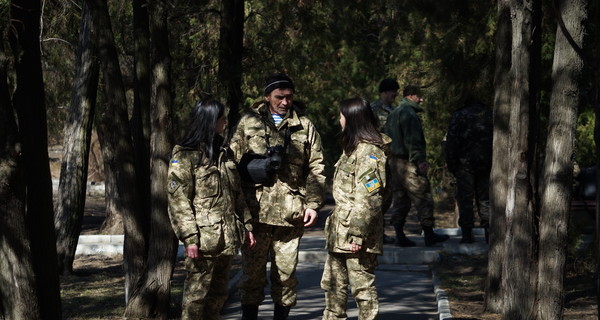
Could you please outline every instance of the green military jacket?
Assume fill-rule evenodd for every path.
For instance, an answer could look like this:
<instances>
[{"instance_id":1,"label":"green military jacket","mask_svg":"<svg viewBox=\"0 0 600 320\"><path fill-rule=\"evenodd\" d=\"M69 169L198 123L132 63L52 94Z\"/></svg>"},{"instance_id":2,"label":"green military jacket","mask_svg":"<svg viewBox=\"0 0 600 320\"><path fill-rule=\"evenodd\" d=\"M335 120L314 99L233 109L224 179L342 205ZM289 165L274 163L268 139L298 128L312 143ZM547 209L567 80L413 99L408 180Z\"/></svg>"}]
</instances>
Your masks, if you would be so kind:
<instances>
[{"instance_id":1,"label":"green military jacket","mask_svg":"<svg viewBox=\"0 0 600 320\"><path fill-rule=\"evenodd\" d=\"M325 178L323 172L324 168L321 138L311 121L305 116L301 114L295 106L290 109L280 124L276 127L266 104L262 102L258 102L253 105L252 110L241 118L231 140L231 147L238 163L246 152L264 154L267 148L267 136L270 146L285 145L286 132L289 128L289 142L281 167L272 181L262 184L243 183L244 194L253 217L253 222L282 226L303 226L304 209L309 208L317 210L321 207L323 201Z\"/></svg>"},{"instance_id":2,"label":"green military jacket","mask_svg":"<svg viewBox=\"0 0 600 320\"><path fill-rule=\"evenodd\" d=\"M226 151L221 151L216 164L211 164L206 156L198 150L184 147L177 145L173 149L168 171L168 210L171 223L177 237L186 245L197 244L201 253L206 256L233 255L242 243L245 229L251 230L250 220L251 216L241 194L240 179L234 162L228 158Z\"/></svg>"},{"instance_id":3,"label":"green military jacket","mask_svg":"<svg viewBox=\"0 0 600 320\"><path fill-rule=\"evenodd\" d=\"M394 107L390 105L384 105L382 100L378 99L370 104L371 108L375 117L378 121L378 129L380 133L385 133L387 119L390 113L393 111Z\"/></svg>"},{"instance_id":4,"label":"green military jacket","mask_svg":"<svg viewBox=\"0 0 600 320\"><path fill-rule=\"evenodd\" d=\"M386 185L386 174L385 169L386 155L382 146L375 145L368 143L360 143L351 155L342 154L335 166L335 172L333 182L333 195L337 206L327 220L325 228L327 239L326 247L330 252L349 253L348 244L353 243L361 245L364 251L376 254L382 254L383 224L383 217L381 209L382 199ZM389 138L384 136L384 143L389 143Z\"/></svg>"},{"instance_id":5,"label":"green military jacket","mask_svg":"<svg viewBox=\"0 0 600 320\"><path fill-rule=\"evenodd\" d=\"M388 117L386 125L386 134L392 139L391 148L391 153L396 156L405 157L413 163L418 164L426 161L426 143L422 127L421 121L417 113L424 111L418 104L405 97L401 100L400 104Z\"/></svg>"}]
</instances>

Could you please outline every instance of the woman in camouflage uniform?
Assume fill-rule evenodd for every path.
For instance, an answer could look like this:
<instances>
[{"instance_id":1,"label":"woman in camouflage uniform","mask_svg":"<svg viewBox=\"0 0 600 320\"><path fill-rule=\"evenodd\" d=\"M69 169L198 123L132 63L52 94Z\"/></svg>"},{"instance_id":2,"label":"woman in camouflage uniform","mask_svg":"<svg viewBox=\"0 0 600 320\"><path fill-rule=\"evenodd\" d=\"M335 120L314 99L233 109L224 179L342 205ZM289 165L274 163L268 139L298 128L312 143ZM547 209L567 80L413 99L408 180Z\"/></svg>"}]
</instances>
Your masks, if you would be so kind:
<instances>
[{"instance_id":1,"label":"woman in camouflage uniform","mask_svg":"<svg viewBox=\"0 0 600 320\"><path fill-rule=\"evenodd\" d=\"M342 102L340 106L340 122L342 129L340 142L344 152L337 163L333 183L333 194L336 204L336 208L326 221L327 244L328 254L320 286L325 290L326 308L322 319L338 319L347 318L346 309L348 290L348 284L352 283L352 292L359 309L359 319L377 319L379 308L374 273L377 262L377 255L382 254L382 244L383 224L381 205L386 176L385 171L386 156L383 147L390 142L389 138L379 133L377 129L377 122L366 101L361 98L354 98Z\"/></svg>"},{"instance_id":2,"label":"woman in camouflage uniform","mask_svg":"<svg viewBox=\"0 0 600 320\"><path fill-rule=\"evenodd\" d=\"M169 214L172 226L177 236L185 245L185 265L187 272L184 289L182 319L219 319L220 310L228 297L228 281L232 258L244 238L251 248L255 243L249 222L251 217L240 191L239 178L235 164L231 159L229 147L223 146L223 134L226 121L225 107L216 100L203 100L198 103L192 112L190 124L183 139L173 150L168 172L168 194Z\"/></svg>"}]
</instances>

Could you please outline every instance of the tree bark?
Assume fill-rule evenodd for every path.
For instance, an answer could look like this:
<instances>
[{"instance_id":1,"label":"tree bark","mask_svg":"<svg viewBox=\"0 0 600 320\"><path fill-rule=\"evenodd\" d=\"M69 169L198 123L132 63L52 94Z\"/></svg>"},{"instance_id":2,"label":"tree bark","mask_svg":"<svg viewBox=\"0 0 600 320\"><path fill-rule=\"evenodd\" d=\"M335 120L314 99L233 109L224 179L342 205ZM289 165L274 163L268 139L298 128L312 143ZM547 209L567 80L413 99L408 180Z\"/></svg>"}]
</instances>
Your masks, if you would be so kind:
<instances>
[{"instance_id":1,"label":"tree bark","mask_svg":"<svg viewBox=\"0 0 600 320\"><path fill-rule=\"evenodd\" d=\"M92 34L91 15L89 8L83 0L83 8L76 71L67 122L65 124L65 137L63 145L63 155L61 168L57 208L54 222L57 238L58 269L60 274L70 274L73 270L73 262L82 224L85 203L90 145L99 75L99 69L94 42L91 38Z\"/></svg>"},{"instance_id":2,"label":"tree bark","mask_svg":"<svg viewBox=\"0 0 600 320\"><path fill-rule=\"evenodd\" d=\"M171 60L168 43L167 11L166 3L160 0L149 1L150 27L153 66L152 79L152 118L151 151L151 227L148 259L146 271L136 286L127 304L124 317L168 319L170 292L170 280L173 270L177 248L177 242L169 220L167 208L166 182L169 156L172 146L170 136L172 127L171 120L171 111L172 107L170 74L171 70Z\"/></svg>"},{"instance_id":3,"label":"tree bark","mask_svg":"<svg viewBox=\"0 0 600 320\"><path fill-rule=\"evenodd\" d=\"M134 78L134 103L131 123L136 166L137 188L140 199L150 199L150 121L151 87L150 40L149 29L148 12L145 0L133 0L134 41L135 45L134 58L135 67ZM125 232L124 249L125 295L126 302L129 301L129 297L136 283L142 275L146 266L149 230L149 218L151 205L149 201L141 201L139 214L126 221L132 221L131 225L124 225Z\"/></svg>"},{"instance_id":4,"label":"tree bark","mask_svg":"<svg viewBox=\"0 0 600 320\"><path fill-rule=\"evenodd\" d=\"M485 288L485 310L498 313L502 310L502 269L505 256L504 247L504 242L506 227L505 212L506 208L508 160L505 156L508 152L510 107L510 91L511 42L512 36L509 0L499 0L498 5L498 25L496 33L496 69L494 77L495 86L494 111L493 158L492 168L490 176L490 230L488 257L488 271Z\"/></svg>"},{"instance_id":5,"label":"tree bark","mask_svg":"<svg viewBox=\"0 0 600 320\"><path fill-rule=\"evenodd\" d=\"M113 177L107 176L107 191L106 195L107 201L107 219L111 219L109 215L109 205L115 206L115 212L119 213L124 221L138 214L139 203L136 187L136 177L133 146L129 124L125 92L112 30L106 0L86 0L92 11L93 23L97 30L98 50L103 77L104 89L107 105L106 111L100 116L99 137L103 136L105 143L101 143L103 148L103 155L105 163ZM109 187L108 183L114 183L114 188ZM106 129L100 134L102 126Z\"/></svg>"},{"instance_id":6,"label":"tree bark","mask_svg":"<svg viewBox=\"0 0 600 320\"><path fill-rule=\"evenodd\" d=\"M8 60L3 41L0 41L0 81L0 219L3 223L0 223L0 319L40 319L40 311L37 288L33 266L33 259L30 247L29 234L25 221L26 193L20 146L16 121L10 97L9 86L7 82L8 68ZM0 25L0 34L4 35L5 29Z\"/></svg>"},{"instance_id":7,"label":"tree bark","mask_svg":"<svg viewBox=\"0 0 600 320\"><path fill-rule=\"evenodd\" d=\"M52 189L48 153L47 128L40 46L40 22L41 8L39 0L13 0L11 7L12 31L10 41L16 61L17 88L13 96L13 106L17 113L19 130L22 146L22 156L26 185L26 223L30 240L33 269L36 275L38 299L41 318L48 319L61 319L61 306L59 280L56 262L56 240L54 230Z\"/></svg>"},{"instance_id":8,"label":"tree bark","mask_svg":"<svg viewBox=\"0 0 600 320\"><path fill-rule=\"evenodd\" d=\"M535 0L527 1L511 1L511 14L513 18L512 29L512 37L511 88L511 102L509 140L506 216L505 256L502 275L502 289L504 296L502 319L531 319L534 315L535 289L537 285L537 242L535 238L535 208L533 196L534 191L533 182L531 178L535 147L532 142L530 129L533 125L534 109L533 97L536 93L531 91L532 80L531 63L533 47L534 17Z\"/></svg>"},{"instance_id":9,"label":"tree bark","mask_svg":"<svg viewBox=\"0 0 600 320\"><path fill-rule=\"evenodd\" d=\"M550 106L549 124L541 190L540 235L539 266L537 319L562 319L564 308L564 278L569 210L572 191L573 167L572 159L575 149L575 145L578 107L580 102L579 81L583 67L583 60L570 45L562 30L558 26L556 37L552 75L553 85ZM562 0L559 4L559 11L565 24L567 31L578 46L582 47L584 31L583 22L587 14L584 0Z\"/></svg>"},{"instance_id":10,"label":"tree bark","mask_svg":"<svg viewBox=\"0 0 600 320\"><path fill-rule=\"evenodd\" d=\"M239 106L242 99L242 93L241 89L242 75L243 40L244 24L244 0L226 0L221 2L221 15L219 47L219 66L218 75L219 81L225 89L227 105L230 109L228 117L229 129L236 125L239 118Z\"/></svg>"}]
</instances>

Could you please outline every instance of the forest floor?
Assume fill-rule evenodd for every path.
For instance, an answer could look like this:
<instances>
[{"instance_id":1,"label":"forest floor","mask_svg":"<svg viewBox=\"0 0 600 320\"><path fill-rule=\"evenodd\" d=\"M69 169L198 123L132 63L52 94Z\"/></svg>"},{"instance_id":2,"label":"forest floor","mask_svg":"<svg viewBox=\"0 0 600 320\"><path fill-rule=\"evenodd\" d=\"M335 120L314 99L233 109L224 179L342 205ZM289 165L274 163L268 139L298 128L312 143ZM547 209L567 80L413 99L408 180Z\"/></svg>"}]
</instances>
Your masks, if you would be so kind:
<instances>
[{"instance_id":1,"label":"forest floor","mask_svg":"<svg viewBox=\"0 0 600 320\"><path fill-rule=\"evenodd\" d=\"M108 257L78 255L74 263L75 275L61 276L63 319L121 319L124 311L124 281L122 265L122 256ZM499 315L483 311L484 283L487 270L487 255L471 256L442 254L442 259L434 268L441 281L441 286L448 293L453 319L471 319L494 320L500 319ZM597 313L594 283L595 258L592 253L596 251L593 245L569 257L565 285L565 319L597 319ZM84 217L82 234L98 234L101 224L104 219L104 199L100 197L88 197ZM185 272L182 261L177 261L172 282L171 314L170 318L180 318L181 302ZM436 225L440 228L456 227L456 221L453 211L441 208L436 208ZM414 215L412 213L407 226L409 232L416 232L418 228ZM307 231L306 234L322 234L322 222ZM239 270L239 261L234 261L232 275ZM393 235L389 223L385 230L389 235ZM590 225L594 222L579 222L579 226ZM323 209L330 210L331 206Z\"/></svg>"}]
</instances>

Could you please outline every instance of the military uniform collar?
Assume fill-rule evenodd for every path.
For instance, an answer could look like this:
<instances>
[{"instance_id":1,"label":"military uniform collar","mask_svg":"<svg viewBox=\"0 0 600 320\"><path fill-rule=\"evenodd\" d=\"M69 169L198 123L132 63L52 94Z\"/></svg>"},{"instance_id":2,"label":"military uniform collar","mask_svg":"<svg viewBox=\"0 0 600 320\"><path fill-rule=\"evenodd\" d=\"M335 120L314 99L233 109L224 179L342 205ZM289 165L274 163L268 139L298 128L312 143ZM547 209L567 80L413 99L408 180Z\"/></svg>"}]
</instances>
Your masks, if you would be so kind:
<instances>
[{"instance_id":1,"label":"military uniform collar","mask_svg":"<svg viewBox=\"0 0 600 320\"><path fill-rule=\"evenodd\" d=\"M413 101L405 97L402 100L402 104L405 104L413 108L415 112L423 112L424 110L420 105Z\"/></svg>"}]
</instances>

